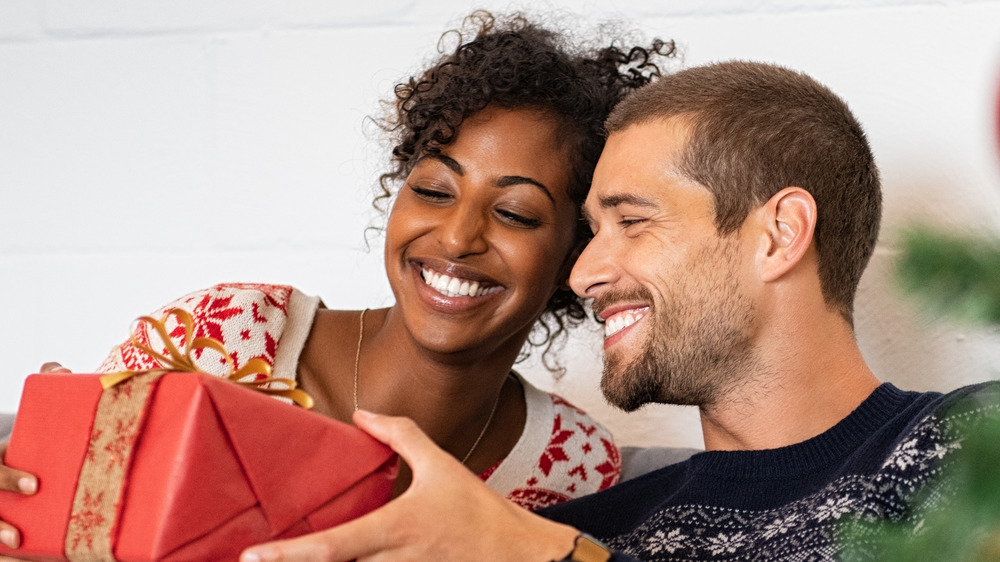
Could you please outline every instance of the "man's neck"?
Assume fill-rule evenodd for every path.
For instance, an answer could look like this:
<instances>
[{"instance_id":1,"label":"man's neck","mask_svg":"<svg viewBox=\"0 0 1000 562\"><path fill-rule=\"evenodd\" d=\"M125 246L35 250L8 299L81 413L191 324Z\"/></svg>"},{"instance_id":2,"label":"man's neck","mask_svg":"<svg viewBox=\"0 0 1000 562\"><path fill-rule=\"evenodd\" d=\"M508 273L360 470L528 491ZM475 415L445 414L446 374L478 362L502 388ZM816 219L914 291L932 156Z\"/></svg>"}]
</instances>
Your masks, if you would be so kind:
<instances>
[{"instance_id":1,"label":"man's neck","mask_svg":"<svg viewBox=\"0 0 1000 562\"><path fill-rule=\"evenodd\" d=\"M763 340L777 343L769 349L766 345L761 349L763 366L747 378L748 382L710 406L701 408L701 419L706 450L757 450L778 448L805 441L830 429L858 407L880 383L864 361L850 327L840 319L826 315L819 315L806 325L787 325L789 333L773 333Z\"/></svg>"}]
</instances>

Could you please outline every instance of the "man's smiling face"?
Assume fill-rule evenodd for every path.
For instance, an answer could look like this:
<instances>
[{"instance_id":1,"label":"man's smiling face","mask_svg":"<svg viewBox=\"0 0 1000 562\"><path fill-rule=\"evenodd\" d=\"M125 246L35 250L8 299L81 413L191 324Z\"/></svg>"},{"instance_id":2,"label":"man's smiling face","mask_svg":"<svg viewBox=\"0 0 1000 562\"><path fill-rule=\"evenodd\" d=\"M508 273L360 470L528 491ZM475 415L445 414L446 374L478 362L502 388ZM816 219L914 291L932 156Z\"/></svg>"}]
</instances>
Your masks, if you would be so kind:
<instances>
[{"instance_id":1,"label":"man's smiling face","mask_svg":"<svg viewBox=\"0 0 1000 562\"><path fill-rule=\"evenodd\" d=\"M578 260L572 272L571 285L579 295L594 298L593 310L605 323L603 392L611 403L629 412L648 402L709 405L738 384L742 372L753 360L751 345L754 319L752 299L744 292L740 274L747 262L738 232L720 237L715 226L713 197L705 187L681 175L676 164L686 144L688 131L683 121L674 118L632 125L611 135L600 158L583 211L595 235Z\"/></svg>"}]
</instances>

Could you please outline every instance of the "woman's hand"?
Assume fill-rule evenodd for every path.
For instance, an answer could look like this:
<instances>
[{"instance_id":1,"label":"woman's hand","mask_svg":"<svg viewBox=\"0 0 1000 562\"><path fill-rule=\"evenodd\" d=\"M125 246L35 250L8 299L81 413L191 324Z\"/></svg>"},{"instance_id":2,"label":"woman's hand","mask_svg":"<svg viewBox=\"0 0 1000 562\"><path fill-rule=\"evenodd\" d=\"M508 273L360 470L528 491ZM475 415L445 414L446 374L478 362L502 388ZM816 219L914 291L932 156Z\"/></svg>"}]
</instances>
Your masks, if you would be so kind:
<instances>
[{"instance_id":1,"label":"woman's hand","mask_svg":"<svg viewBox=\"0 0 1000 562\"><path fill-rule=\"evenodd\" d=\"M6 465L5 457L8 446L8 441L4 441L0 446L0 491L30 495L36 493L38 486L37 478L32 474L11 468ZM11 548L18 548L21 541L20 532L7 522L0 520L0 542ZM70 370L55 362L47 362L40 368L39 373L70 373ZM7 558L0 558L1 561Z\"/></svg>"},{"instance_id":2,"label":"woman's hand","mask_svg":"<svg viewBox=\"0 0 1000 562\"><path fill-rule=\"evenodd\" d=\"M243 553L241 562L381 560L558 560L571 550L578 531L535 515L500 496L456 460L438 447L410 419L381 416L365 412L355 412L354 419L356 425L396 450L412 469L413 478L410 486L404 493L381 508L343 525L301 537L252 547Z\"/></svg>"}]
</instances>

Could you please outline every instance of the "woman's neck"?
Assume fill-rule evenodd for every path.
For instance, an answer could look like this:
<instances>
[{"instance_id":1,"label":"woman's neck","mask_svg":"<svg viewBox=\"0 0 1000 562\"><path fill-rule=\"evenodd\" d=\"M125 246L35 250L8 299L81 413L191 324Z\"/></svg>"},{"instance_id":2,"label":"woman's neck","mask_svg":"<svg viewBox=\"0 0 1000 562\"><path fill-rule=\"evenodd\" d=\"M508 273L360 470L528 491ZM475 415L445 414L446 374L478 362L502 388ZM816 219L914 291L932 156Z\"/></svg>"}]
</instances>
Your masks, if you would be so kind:
<instances>
[{"instance_id":1,"label":"woman's neck","mask_svg":"<svg viewBox=\"0 0 1000 562\"><path fill-rule=\"evenodd\" d=\"M366 311L362 333L360 312L328 311L318 315L300 365L300 375L309 392L323 396L327 415L349 422L356 401L359 408L383 414L410 417L437 443L460 460L474 447L468 462L473 469L485 462L487 468L506 455L516 442L524 425L525 407L520 385L508 375L522 342L491 350L464 350L452 353L441 353L426 349L408 331L401 318L391 308Z\"/></svg>"}]
</instances>

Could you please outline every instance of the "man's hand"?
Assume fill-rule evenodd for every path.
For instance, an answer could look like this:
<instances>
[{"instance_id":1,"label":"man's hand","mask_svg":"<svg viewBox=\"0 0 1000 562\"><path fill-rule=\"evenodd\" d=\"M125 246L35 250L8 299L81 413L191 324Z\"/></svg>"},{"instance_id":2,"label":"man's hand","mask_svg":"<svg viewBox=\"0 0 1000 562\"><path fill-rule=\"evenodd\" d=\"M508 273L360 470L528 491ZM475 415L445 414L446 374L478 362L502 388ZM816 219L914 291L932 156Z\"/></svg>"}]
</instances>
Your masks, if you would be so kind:
<instances>
[{"instance_id":1,"label":"man's hand","mask_svg":"<svg viewBox=\"0 0 1000 562\"><path fill-rule=\"evenodd\" d=\"M241 562L384 560L479 560L544 561L561 559L571 550L578 531L535 515L500 496L451 456L436 446L411 420L358 412L353 416L356 425L393 448L410 465L413 475L410 487L401 495L381 508L355 520L327 530L293 539L254 546L241 555Z\"/></svg>"}]
</instances>

